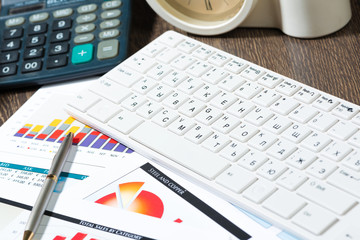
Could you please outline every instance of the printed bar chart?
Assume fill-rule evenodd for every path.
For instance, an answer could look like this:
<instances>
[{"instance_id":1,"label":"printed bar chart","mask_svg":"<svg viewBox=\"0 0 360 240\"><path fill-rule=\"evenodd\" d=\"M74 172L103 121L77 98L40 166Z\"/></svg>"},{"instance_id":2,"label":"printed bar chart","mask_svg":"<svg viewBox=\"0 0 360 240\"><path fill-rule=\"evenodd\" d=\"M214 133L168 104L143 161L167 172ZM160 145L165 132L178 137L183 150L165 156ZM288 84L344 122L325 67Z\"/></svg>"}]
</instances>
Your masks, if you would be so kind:
<instances>
[{"instance_id":1,"label":"printed bar chart","mask_svg":"<svg viewBox=\"0 0 360 240\"><path fill-rule=\"evenodd\" d=\"M85 240L85 239L88 234L82 233L80 232L78 233L73 237L70 239L69 237L68 240ZM67 240L67 237L61 236L59 235L54 238L52 239L55 240ZM88 240L97 240L99 239L91 238Z\"/></svg>"},{"instance_id":2,"label":"printed bar chart","mask_svg":"<svg viewBox=\"0 0 360 240\"><path fill-rule=\"evenodd\" d=\"M36 137L36 139L41 140L43 140L50 135L61 122L63 120L57 119L54 120L49 124L43 132Z\"/></svg>"},{"instance_id":3,"label":"printed bar chart","mask_svg":"<svg viewBox=\"0 0 360 240\"><path fill-rule=\"evenodd\" d=\"M33 125L31 124L26 124L14 135L17 137L22 137L26 134L25 133L29 131Z\"/></svg>"},{"instance_id":4,"label":"printed bar chart","mask_svg":"<svg viewBox=\"0 0 360 240\"><path fill-rule=\"evenodd\" d=\"M25 136L25 138L29 138L31 139L35 137L41 130L43 127L42 125L36 125L30 132L30 133Z\"/></svg>"},{"instance_id":5,"label":"printed bar chart","mask_svg":"<svg viewBox=\"0 0 360 240\"><path fill-rule=\"evenodd\" d=\"M53 134L47 139L47 141L54 142L68 129L75 120L74 118L70 117L58 128L60 129L55 130Z\"/></svg>"},{"instance_id":6,"label":"printed bar chart","mask_svg":"<svg viewBox=\"0 0 360 240\"><path fill-rule=\"evenodd\" d=\"M118 152L131 153L134 151L128 148L124 145L109 137L95 130L88 126L82 124L71 117L67 117L65 121L61 119L57 118L50 121L49 120L50 124L24 124L13 136L18 137L32 139L39 141L55 142L60 143L63 141L65 135L70 132L74 133L73 145L77 145L81 147L87 147L87 148L104 150Z\"/></svg>"}]
</instances>

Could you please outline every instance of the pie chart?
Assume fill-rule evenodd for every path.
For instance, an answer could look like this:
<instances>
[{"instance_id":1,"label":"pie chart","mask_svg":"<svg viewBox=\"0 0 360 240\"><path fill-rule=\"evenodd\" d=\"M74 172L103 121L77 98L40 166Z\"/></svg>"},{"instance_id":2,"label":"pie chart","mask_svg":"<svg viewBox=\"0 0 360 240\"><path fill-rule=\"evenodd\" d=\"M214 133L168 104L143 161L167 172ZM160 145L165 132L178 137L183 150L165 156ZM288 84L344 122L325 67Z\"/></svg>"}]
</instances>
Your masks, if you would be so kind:
<instances>
[{"instance_id":1,"label":"pie chart","mask_svg":"<svg viewBox=\"0 0 360 240\"><path fill-rule=\"evenodd\" d=\"M158 196L151 192L142 189L144 182L128 182L117 185L113 192L106 195L102 197L94 202L97 203L113 207L117 207L125 209L134 212L154 217L161 218L164 212L164 205L162 201Z\"/></svg>"}]
</instances>

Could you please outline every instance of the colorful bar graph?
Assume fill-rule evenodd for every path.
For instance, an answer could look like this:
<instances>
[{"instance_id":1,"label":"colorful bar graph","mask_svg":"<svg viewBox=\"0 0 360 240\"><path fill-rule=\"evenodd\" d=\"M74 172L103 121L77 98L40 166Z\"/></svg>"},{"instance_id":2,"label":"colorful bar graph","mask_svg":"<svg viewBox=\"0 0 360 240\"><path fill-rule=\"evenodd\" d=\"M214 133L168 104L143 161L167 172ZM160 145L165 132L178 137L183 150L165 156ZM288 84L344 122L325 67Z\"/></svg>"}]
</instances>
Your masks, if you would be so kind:
<instances>
[{"instance_id":1,"label":"colorful bar graph","mask_svg":"<svg viewBox=\"0 0 360 240\"><path fill-rule=\"evenodd\" d=\"M109 138L109 137L105 135L101 135L97 141L91 146L91 148L95 148L99 149Z\"/></svg>"},{"instance_id":2,"label":"colorful bar graph","mask_svg":"<svg viewBox=\"0 0 360 240\"><path fill-rule=\"evenodd\" d=\"M115 147L118 142L116 140L112 139L110 139L108 143L102 148L105 150L111 150Z\"/></svg>"},{"instance_id":3,"label":"colorful bar graph","mask_svg":"<svg viewBox=\"0 0 360 240\"><path fill-rule=\"evenodd\" d=\"M122 144L111 138L105 135L104 135L88 126L79 127L83 124L77 122L73 117L69 117L64 121L60 119L56 119L52 120L48 126L31 124L26 124L13 135L17 137L22 137L30 139L34 139L42 141L56 142L61 143L63 140L65 135L70 132L74 133L73 145L78 145L82 147L90 147L94 149L99 149L118 152L132 153L133 151Z\"/></svg>"},{"instance_id":4,"label":"colorful bar graph","mask_svg":"<svg viewBox=\"0 0 360 240\"><path fill-rule=\"evenodd\" d=\"M81 128L77 126L72 126L66 133L65 135L64 133L64 136L60 138L61 139L57 142L61 143L64 139L67 134L71 132L74 134Z\"/></svg>"},{"instance_id":5,"label":"colorful bar graph","mask_svg":"<svg viewBox=\"0 0 360 240\"><path fill-rule=\"evenodd\" d=\"M91 131L91 128L89 126L85 126L79 133L74 136L73 140L73 144L76 145L80 142L81 142L84 137Z\"/></svg>"},{"instance_id":6,"label":"colorful bar graph","mask_svg":"<svg viewBox=\"0 0 360 240\"><path fill-rule=\"evenodd\" d=\"M100 133L100 132L93 130L95 131L93 131L88 135L80 145L81 146L87 147L97 138Z\"/></svg>"},{"instance_id":7,"label":"colorful bar graph","mask_svg":"<svg viewBox=\"0 0 360 240\"><path fill-rule=\"evenodd\" d=\"M123 152L125 151L127 147L124 145L120 143L119 144L115 149L114 151Z\"/></svg>"},{"instance_id":8,"label":"colorful bar graph","mask_svg":"<svg viewBox=\"0 0 360 240\"><path fill-rule=\"evenodd\" d=\"M29 130L30 130L30 128L34 125L30 124L26 124L13 136L19 137L23 137L25 133Z\"/></svg>"},{"instance_id":9,"label":"colorful bar graph","mask_svg":"<svg viewBox=\"0 0 360 240\"><path fill-rule=\"evenodd\" d=\"M47 141L54 142L68 129L75 119L71 117L70 117L58 128L60 129L55 130L55 131L47 140Z\"/></svg>"},{"instance_id":10,"label":"colorful bar graph","mask_svg":"<svg viewBox=\"0 0 360 240\"><path fill-rule=\"evenodd\" d=\"M42 125L36 125L30 132L30 133L25 136L25 138L29 138L31 139L35 137L41 130L44 126Z\"/></svg>"},{"instance_id":11,"label":"colorful bar graph","mask_svg":"<svg viewBox=\"0 0 360 240\"><path fill-rule=\"evenodd\" d=\"M53 120L49 125L50 126L47 126L43 132L36 137L37 140L43 140L51 134L61 122L63 120L57 119Z\"/></svg>"},{"instance_id":12,"label":"colorful bar graph","mask_svg":"<svg viewBox=\"0 0 360 240\"><path fill-rule=\"evenodd\" d=\"M87 234L82 233L78 233L70 240L84 240L87 235Z\"/></svg>"},{"instance_id":13,"label":"colorful bar graph","mask_svg":"<svg viewBox=\"0 0 360 240\"><path fill-rule=\"evenodd\" d=\"M66 237L61 236L57 236L52 240L66 240Z\"/></svg>"}]
</instances>

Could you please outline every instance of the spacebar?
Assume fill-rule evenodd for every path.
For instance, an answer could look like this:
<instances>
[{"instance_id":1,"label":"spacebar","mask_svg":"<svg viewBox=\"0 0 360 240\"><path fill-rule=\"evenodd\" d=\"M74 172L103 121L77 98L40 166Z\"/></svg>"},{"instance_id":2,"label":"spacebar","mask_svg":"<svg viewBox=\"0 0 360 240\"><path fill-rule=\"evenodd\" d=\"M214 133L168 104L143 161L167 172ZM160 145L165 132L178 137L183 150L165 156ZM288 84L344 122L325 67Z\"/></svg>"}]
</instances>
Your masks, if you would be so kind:
<instances>
[{"instance_id":1,"label":"spacebar","mask_svg":"<svg viewBox=\"0 0 360 240\"><path fill-rule=\"evenodd\" d=\"M180 136L178 136L171 132L151 122L145 122L133 130L129 135L132 139L175 162L210 180L212 180L229 166L229 164L226 160L207 150L199 145L194 144Z\"/></svg>"}]
</instances>

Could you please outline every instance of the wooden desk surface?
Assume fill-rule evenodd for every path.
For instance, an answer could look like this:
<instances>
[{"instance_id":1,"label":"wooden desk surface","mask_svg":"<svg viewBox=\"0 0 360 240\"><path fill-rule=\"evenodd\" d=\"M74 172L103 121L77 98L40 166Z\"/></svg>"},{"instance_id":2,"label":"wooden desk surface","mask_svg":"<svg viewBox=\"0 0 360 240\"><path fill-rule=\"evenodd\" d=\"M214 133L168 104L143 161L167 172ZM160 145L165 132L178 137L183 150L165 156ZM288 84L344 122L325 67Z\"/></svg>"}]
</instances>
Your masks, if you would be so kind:
<instances>
[{"instance_id":1,"label":"wooden desk surface","mask_svg":"<svg viewBox=\"0 0 360 240\"><path fill-rule=\"evenodd\" d=\"M360 1L352 0L352 19L343 29L331 35L322 38L306 40L293 38L283 34L280 30L272 29L252 29L238 28L224 35L212 37L204 37L187 34L192 37L206 43L286 76L334 95L360 105ZM181 33L186 33L170 25L157 16L143 0L133 0L133 16L130 40L130 54L134 53L139 49L167 30L175 30ZM0 91L0 126L36 91L37 87Z\"/></svg>"}]
</instances>

